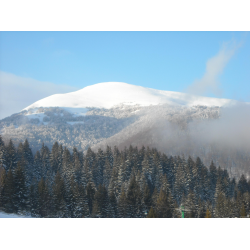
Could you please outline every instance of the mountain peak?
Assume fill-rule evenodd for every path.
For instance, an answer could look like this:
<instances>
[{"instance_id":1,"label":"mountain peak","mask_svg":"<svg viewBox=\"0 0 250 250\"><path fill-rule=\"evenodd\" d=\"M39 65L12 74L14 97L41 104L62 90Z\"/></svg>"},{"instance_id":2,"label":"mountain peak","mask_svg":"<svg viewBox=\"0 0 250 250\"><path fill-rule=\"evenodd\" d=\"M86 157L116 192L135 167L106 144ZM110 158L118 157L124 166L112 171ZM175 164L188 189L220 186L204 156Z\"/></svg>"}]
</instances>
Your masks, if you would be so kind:
<instances>
[{"instance_id":1,"label":"mountain peak","mask_svg":"<svg viewBox=\"0 0 250 250\"><path fill-rule=\"evenodd\" d=\"M199 96L195 96L177 92L158 90L121 82L104 82L91 85L77 91L64 94L56 94L40 100L25 108L24 110L41 107L57 107L80 108L92 107L101 108L110 108L116 105L123 104L130 105L134 105L138 104L144 106L156 105L165 103L171 105L178 105L191 106L195 105L216 106L223 106L234 102L233 100L213 98Z\"/></svg>"}]
</instances>

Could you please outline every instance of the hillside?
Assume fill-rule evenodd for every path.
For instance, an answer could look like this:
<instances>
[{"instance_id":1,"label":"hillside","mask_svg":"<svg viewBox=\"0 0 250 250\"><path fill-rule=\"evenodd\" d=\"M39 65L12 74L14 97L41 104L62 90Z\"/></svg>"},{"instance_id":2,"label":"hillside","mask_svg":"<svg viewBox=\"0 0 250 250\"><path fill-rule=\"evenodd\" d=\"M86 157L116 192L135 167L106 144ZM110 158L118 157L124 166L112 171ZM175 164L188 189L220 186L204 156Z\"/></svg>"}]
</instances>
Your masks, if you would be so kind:
<instances>
[{"instance_id":1,"label":"hillside","mask_svg":"<svg viewBox=\"0 0 250 250\"><path fill-rule=\"evenodd\" d=\"M249 123L249 105L232 100L189 95L184 93L157 90L124 83L109 82L96 84L71 93L53 95L36 102L17 113L0 121L0 132L6 143L11 137L16 145L27 138L34 153L45 143L50 149L55 141L72 150L74 146L81 150L85 151L90 147L97 152L99 147L104 148L108 145L117 146L122 149L131 145L139 147L143 145L157 148L168 155L200 156L207 166L213 159L216 164L228 169L232 175L238 175L242 172L249 174L250 151L248 127Z\"/></svg>"}]
</instances>

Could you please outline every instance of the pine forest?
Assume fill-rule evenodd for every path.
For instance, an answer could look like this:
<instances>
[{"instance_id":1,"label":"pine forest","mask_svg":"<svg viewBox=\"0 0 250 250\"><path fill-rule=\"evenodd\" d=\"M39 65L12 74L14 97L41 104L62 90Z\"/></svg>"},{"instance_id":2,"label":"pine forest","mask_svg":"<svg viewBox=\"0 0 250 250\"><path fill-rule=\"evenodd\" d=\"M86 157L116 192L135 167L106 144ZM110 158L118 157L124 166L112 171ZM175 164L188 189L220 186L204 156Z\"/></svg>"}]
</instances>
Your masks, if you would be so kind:
<instances>
[{"instance_id":1,"label":"pine forest","mask_svg":"<svg viewBox=\"0 0 250 250\"><path fill-rule=\"evenodd\" d=\"M116 146L112 148L107 145L106 150L99 149L96 153L90 147L85 154L73 148L72 152L67 148L55 142L50 150L45 144L33 155L27 139L16 147L11 139L7 145L0 136L0 210L7 213L28 214L33 217L42 218L46 217L53 218L179 218L183 217L188 218L223 218L248 217L250 210L250 183L243 174L240 178L230 178L228 172L211 162L210 166L205 166L199 157L193 160L190 156L186 159L182 156L167 156L154 148L144 147L139 148L131 146L120 151Z\"/></svg>"}]
</instances>

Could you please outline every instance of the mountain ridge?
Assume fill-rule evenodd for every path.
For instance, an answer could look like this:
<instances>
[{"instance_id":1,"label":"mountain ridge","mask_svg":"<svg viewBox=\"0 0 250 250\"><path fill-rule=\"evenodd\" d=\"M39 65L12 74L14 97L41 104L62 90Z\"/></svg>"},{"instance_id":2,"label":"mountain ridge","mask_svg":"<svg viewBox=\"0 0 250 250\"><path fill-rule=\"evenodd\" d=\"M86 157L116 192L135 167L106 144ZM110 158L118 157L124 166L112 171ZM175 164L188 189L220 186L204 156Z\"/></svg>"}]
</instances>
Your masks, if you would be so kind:
<instances>
[{"instance_id":1,"label":"mountain ridge","mask_svg":"<svg viewBox=\"0 0 250 250\"><path fill-rule=\"evenodd\" d=\"M28 110L33 108L46 107L57 107L80 108L94 107L99 108L104 108L108 109L120 104L146 106L164 104L179 106L187 106L189 107L199 105L210 106L219 106L219 107L237 104L237 101L229 99L224 99L209 97L197 96L185 93L153 89L121 82L104 82L88 86L77 91L64 94L56 94L42 99L34 103L23 109L24 110Z\"/></svg>"}]
</instances>

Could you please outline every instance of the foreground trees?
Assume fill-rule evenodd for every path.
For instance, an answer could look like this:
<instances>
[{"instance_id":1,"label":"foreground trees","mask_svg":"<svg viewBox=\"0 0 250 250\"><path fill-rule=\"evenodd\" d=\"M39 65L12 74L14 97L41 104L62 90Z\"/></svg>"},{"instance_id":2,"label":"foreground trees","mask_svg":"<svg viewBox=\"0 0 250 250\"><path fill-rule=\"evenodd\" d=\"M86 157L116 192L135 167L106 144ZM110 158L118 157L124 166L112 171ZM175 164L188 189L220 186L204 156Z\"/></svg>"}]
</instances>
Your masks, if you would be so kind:
<instances>
[{"instance_id":1,"label":"foreground trees","mask_svg":"<svg viewBox=\"0 0 250 250\"><path fill-rule=\"evenodd\" d=\"M212 161L209 169L205 167L199 157L194 161L190 156L187 160L178 156L168 157L154 149L143 147L139 150L131 146L120 151L115 147L113 151L109 146L105 151L100 149L96 153L89 148L85 156L75 148L72 154L68 149L63 147L56 142L53 146L51 151L45 145L33 155L27 140L16 149L11 140L6 147L1 139L0 142L0 209L10 213L29 213L35 217L101 217L140 218L144 217L155 218L164 218L181 217L180 206L184 206L186 210L185 217L193 218L228 217L246 217L250 212L250 183L243 175L238 181L229 178L227 171L216 167Z\"/></svg>"}]
</instances>

